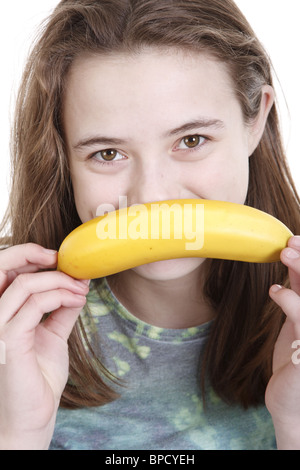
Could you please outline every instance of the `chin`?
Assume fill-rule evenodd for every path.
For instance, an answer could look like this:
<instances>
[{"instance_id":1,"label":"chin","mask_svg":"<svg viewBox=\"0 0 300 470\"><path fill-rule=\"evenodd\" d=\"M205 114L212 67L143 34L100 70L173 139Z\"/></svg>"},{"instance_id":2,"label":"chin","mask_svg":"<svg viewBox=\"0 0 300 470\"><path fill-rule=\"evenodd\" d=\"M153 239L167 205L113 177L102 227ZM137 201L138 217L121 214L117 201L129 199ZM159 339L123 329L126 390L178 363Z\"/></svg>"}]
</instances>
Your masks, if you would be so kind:
<instances>
[{"instance_id":1,"label":"chin","mask_svg":"<svg viewBox=\"0 0 300 470\"><path fill-rule=\"evenodd\" d=\"M160 261L142 265L132 269L134 272L140 276L150 280L161 281L166 281L183 277L191 273L199 268L203 263L206 260L202 258L183 258L179 259L176 259Z\"/></svg>"}]
</instances>

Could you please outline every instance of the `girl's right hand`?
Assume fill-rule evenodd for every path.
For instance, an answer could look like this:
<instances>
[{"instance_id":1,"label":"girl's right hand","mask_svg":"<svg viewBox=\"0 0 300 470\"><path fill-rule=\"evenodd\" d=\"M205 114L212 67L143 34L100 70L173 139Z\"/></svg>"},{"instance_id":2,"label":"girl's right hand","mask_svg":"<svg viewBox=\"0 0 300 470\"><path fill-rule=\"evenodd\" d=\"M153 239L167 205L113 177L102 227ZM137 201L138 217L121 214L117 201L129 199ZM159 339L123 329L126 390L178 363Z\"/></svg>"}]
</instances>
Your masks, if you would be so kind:
<instances>
[{"instance_id":1,"label":"girl's right hand","mask_svg":"<svg viewBox=\"0 0 300 470\"><path fill-rule=\"evenodd\" d=\"M68 377L68 348L67 341L77 318L85 303L88 290L88 281L78 281L61 272L55 271L40 271L56 267L58 254L31 243L8 248L0 252L0 336L2 355L0 363L0 449L37 449L48 448L53 432L58 405ZM52 312L46 320L41 323L42 315Z\"/></svg>"}]
</instances>

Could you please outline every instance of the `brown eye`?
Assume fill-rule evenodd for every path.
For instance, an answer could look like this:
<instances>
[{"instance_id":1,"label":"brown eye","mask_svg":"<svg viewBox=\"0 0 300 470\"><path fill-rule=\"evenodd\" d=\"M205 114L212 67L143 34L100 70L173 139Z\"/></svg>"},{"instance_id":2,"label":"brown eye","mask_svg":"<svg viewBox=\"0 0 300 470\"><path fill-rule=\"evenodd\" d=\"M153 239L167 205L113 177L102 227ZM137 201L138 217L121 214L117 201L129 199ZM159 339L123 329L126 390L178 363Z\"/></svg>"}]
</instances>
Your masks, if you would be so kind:
<instances>
[{"instance_id":1,"label":"brown eye","mask_svg":"<svg viewBox=\"0 0 300 470\"><path fill-rule=\"evenodd\" d=\"M190 135L192 136L188 136L183 139L184 144L189 148L193 148L198 146L200 142L200 136L196 135Z\"/></svg>"},{"instance_id":2,"label":"brown eye","mask_svg":"<svg viewBox=\"0 0 300 470\"><path fill-rule=\"evenodd\" d=\"M115 149L107 149L100 152L99 152L104 161L111 161L115 159L118 153Z\"/></svg>"}]
</instances>

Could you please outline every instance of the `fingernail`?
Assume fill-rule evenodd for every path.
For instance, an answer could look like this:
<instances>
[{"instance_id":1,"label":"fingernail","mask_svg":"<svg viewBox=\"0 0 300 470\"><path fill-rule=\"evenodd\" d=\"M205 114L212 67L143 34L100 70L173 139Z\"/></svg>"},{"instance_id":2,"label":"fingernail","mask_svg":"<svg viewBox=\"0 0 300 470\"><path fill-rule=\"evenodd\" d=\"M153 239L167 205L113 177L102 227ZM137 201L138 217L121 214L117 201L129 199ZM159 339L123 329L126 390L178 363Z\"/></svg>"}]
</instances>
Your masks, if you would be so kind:
<instances>
[{"instance_id":1,"label":"fingernail","mask_svg":"<svg viewBox=\"0 0 300 470\"><path fill-rule=\"evenodd\" d=\"M87 282L81 281L83 280L77 280L76 278L75 282L76 286L78 286L81 290L84 289L84 290L87 289L88 285Z\"/></svg>"},{"instance_id":2,"label":"fingernail","mask_svg":"<svg viewBox=\"0 0 300 470\"><path fill-rule=\"evenodd\" d=\"M300 236L294 236L290 238L289 242L289 246L293 246L297 248L300 248Z\"/></svg>"},{"instance_id":3,"label":"fingernail","mask_svg":"<svg viewBox=\"0 0 300 470\"><path fill-rule=\"evenodd\" d=\"M58 253L56 252L58 251L54 250L43 248L43 252L46 254L51 255Z\"/></svg>"},{"instance_id":4,"label":"fingernail","mask_svg":"<svg viewBox=\"0 0 300 470\"><path fill-rule=\"evenodd\" d=\"M286 249L285 254L287 258L291 259L295 259L299 258L300 255L299 252L298 252L291 248L287 248L289 249Z\"/></svg>"},{"instance_id":5,"label":"fingernail","mask_svg":"<svg viewBox=\"0 0 300 470\"><path fill-rule=\"evenodd\" d=\"M282 289L284 287L278 284L276 284L272 286L271 289L272 292L275 293Z\"/></svg>"},{"instance_id":6,"label":"fingernail","mask_svg":"<svg viewBox=\"0 0 300 470\"><path fill-rule=\"evenodd\" d=\"M83 306L86 302L86 297L82 295L76 294L76 298L78 301L78 302L83 304Z\"/></svg>"}]
</instances>

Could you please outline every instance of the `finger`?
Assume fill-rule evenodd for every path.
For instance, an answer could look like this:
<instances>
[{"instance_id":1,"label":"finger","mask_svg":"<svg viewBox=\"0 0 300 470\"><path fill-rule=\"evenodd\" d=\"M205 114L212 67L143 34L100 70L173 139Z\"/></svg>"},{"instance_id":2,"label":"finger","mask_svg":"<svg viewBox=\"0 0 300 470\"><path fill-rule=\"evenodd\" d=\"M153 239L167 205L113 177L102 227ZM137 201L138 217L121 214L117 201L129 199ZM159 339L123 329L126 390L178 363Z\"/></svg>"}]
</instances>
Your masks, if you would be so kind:
<instances>
[{"instance_id":1,"label":"finger","mask_svg":"<svg viewBox=\"0 0 300 470\"><path fill-rule=\"evenodd\" d=\"M300 236L294 236L290 238L288 242L288 246L292 248L294 248L300 250Z\"/></svg>"},{"instance_id":2,"label":"finger","mask_svg":"<svg viewBox=\"0 0 300 470\"><path fill-rule=\"evenodd\" d=\"M41 269L46 267L45 266L32 264L28 264L28 265L22 267L16 270L6 272L0 271L0 298L4 291L8 288L8 287L16 278L19 274L26 273L32 273L37 272ZM49 266L49 269L51 269L51 266Z\"/></svg>"},{"instance_id":3,"label":"finger","mask_svg":"<svg viewBox=\"0 0 300 470\"><path fill-rule=\"evenodd\" d=\"M295 258L296 262L295 261L296 266L291 266L289 270L289 276L291 284L291 286L300 296L300 279L299 262L299 258L296 258L296 254L300 255L300 236L292 236L288 242L288 246L294 250L295 254Z\"/></svg>"},{"instance_id":4,"label":"finger","mask_svg":"<svg viewBox=\"0 0 300 470\"><path fill-rule=\"evenodd\" d=\"M86 304L86 298L84 295L76 294L64 289L58 289L56 290L33 294L22 307L17 315L13 318L9 324L9 328L13 337L17 338L21 333L22 337L27 332L31 332L39 325L44 314L57 310L62 307L69 309L80 309ZM70 327L67 324L67 329Z\"/></svg>"},{"instance_id":5,"label":"finger","mask_svg":"<svg viewBox=\"0 0 300 470\"><path fill-rule=\"evenodd\" d=\"M84 305L78 307L72 307L74 308L66 307L62 307L52 312L46 320L44 321L43 326L49 331L60 337L63 341L67 341L70 335L76 321Z\"/></svg>"},{"instance_id":6,"label":"finger","mask_svg":"<svg viewBox=\"0 0 300 470\"><path fill-rule=\"evenodd\" d=\"M89 289L87 284L83 281L76 280L61 272L55 271L50 272L45 272L20 274L6 290L3 294L0 300L0 325L9 322L13 318L28 299L31 296L38 293L50 291L57 289L63 288L77 294L86 295Z\"/></svg>"},{"instance_id":7,"label":"finger","mask_svg":"<svg viewBox=\"0 0 300 470\"><path fill-rule=\"evenodd\" d=\"M53 250L49 250L39 245L32 243L28 243L23 245L16 245L0 251L0 269L3 271L16 270L30 264L43 265L48 268L50 264L51 265L56 266L57 251Z\"/></svg>"},{"instance_id":8,"label":"finger","mask_svg":"<svg viewBox=\"0 0 300 470\"><path fill-rule=\"evenodd\" d=\"M57 263L57 253L53 250L48 250L36 244L30 243L22 245L17 245L0 251L0 296L7 287L19 273L26 271L30 272L45 268L54 268Z\"/></svg>"},{"instance_id":9,"label":"finger","mask_svg":"<svg viewBox=\"0 0 300 470\"><path fill-rule=\"evenodd\" d=\"M270 289L269 293L271 298L279 305L286 315L288 320L293 323L295 331L297 338L295 339L300 339L300 298L297 293L290 289L277 285L273 285Z\"/></svg>"},{"instance_id":10,"label":"finger","mask_svg":"<svg viewBox=\"0 0 300 470\"><path fill-rule=\"evenodd\" d=\"M300 295L300 249L295 248L291 241L291 246L281 251L281 260L289 269L289 278L291 287L296 293Z\"/></svg>"}]
</instances>

